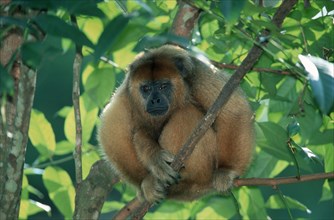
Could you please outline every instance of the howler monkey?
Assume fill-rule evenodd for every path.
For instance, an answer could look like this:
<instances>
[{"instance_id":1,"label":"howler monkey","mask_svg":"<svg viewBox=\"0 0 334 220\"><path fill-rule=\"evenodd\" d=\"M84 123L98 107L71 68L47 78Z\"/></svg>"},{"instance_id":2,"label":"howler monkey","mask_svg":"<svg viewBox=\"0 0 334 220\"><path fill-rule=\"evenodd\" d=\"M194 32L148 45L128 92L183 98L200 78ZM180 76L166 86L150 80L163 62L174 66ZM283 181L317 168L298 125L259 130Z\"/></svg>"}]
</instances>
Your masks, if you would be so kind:
<instances>
[{"instance_id":1,"label":"howler monkey","mask_svg":"<svg viewBox=\"0 0 334 220\"><path fill-rule=\"evenodd\" d=\"M166 45L159 48L150 50L137 56L131 65L124 81L117 90L104 110L101 116L101 123L98 133L98 138L106 156L120 176L126 181L137 187L139 197L150 202L155 202L166 197L171 199L192 200L212 191L226 192L233 185L233 180L244 172L251 160L253 140L252 113L248 104L241 91L236 90L220 113L212 126L195 147L194 151L185 162L184 167L179 174L172 169L170 165L174 158L193 130L217 97L228 78L224 73L220 72L197 59L181 48L170 45Z\"/></svg>"}]
</instances>

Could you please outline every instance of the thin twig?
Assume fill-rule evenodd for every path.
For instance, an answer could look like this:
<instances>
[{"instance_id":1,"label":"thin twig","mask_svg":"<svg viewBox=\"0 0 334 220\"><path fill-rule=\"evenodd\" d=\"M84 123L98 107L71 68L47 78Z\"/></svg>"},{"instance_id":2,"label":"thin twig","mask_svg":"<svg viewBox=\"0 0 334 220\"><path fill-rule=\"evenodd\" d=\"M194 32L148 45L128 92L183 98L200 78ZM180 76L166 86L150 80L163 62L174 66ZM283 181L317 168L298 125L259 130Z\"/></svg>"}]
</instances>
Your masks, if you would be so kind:
<instances>
[{"instance_id":1,"label":"thin twig","mask_svg":"<svg viewBox=\"0 0 334 220\"><path fill-rule=\"evenodd\" d=\"M330 172L328 173L319 173L315 174L303 175L298 178L299 177L291 177L271 178L243 178L234 180L234 185L235 187L246 186L270 186L274 187L278 185L286 184L290 184L303 182L316 180L325 179L334 179L334 172Z\"/></svg>"},{"instance_id":2,"label":"thin twig","mask_svg":"<svg viewBox=\"0 0 334 220\"><path fill-rule=\"evenodd\" d=\"M72 98L74 109L75 122L76 132L76 144L74 154L76 181L77 185L81 183L82 179L82 127L81 123L80 104L79 100L80 96L80 74L83 56L82 55L82 47L77 45L76 46L76 52L74 61L73 66L73 85ZM72 15L71 16L72 25L78 28L76 17Z\"/></svg>"}]
</instances>

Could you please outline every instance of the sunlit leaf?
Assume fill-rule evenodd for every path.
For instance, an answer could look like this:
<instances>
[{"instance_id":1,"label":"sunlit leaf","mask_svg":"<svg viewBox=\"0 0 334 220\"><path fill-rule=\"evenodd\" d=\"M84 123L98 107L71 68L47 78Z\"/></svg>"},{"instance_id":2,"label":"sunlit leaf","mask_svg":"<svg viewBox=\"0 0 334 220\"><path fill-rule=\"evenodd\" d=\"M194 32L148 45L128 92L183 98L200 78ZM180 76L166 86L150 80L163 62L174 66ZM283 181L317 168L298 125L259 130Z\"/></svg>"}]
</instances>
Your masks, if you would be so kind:
<instances>
[{"instance_id":1,"label":"sunlit leaf","mask_svg":"<svg viewBox=\"0 0 334 220\"><path fill-rule=\"evenodd\" d=\"M287 196L283 196L285 201L290 209L297 209L303 211L304 211L309 214L311 214L311 210L309 209L303 204L296 200L292 198ZM278 195L272 195L265 204L267 208L274 209L284 209L286 208L280 196Z\"/></svg>"},{"instance_id":2,"label":"sunlit leaf","mask_svg":"<svg viewBox=\"0 0 334 220\"><path fill-rule=\"evenodd\" d=\"M29 137L33 145L39 152L43 157L50 157L53 155L56 146L55 135L50 123L48 121L45 117L43 113L33 109L31 113L30 123L29 130Z\"/></svg>"},{"instance_id":3,"label":"sunlit leaf","mask_svg":"<svg viewBox=\"0 0 334 220\"><path fill-rule=\"evenodd\" d=\"M150 219L188 219L189 215L190 217L190 212L189 210L184 208L184 204L180 203L182 202L169 201L165 201L156 211L155 209L154 213L147 213L145 216L145 218Z\"/></svg>"},{"instance_id":4,"label":"sunlit leaf","mask_svg":"<svg viewBox=\"0 0 334 220\"><path fill-rule=\"evenodd\" d=\"M334 15L334 10L332 10L328 12L326 6L324 6L316 15L312 17L313 20L323 17L327 16Z\"/></svg>"},{"instance_id":5,"label":"sunlit leaf","mask_svg":"<svg viewBox=\"0 0 334 220\"><path fill-rule=\"evenodd\" d=\"M88 147L84 148L86 152L83 153L82 158L82 172L83 178L86 178L87 174L88 175L92 165L98 160L100 159L99 155L96 151L92 150L86 150L87 148Z\"/></svg>"},{"instance_id":6,"label":"sunlit leaf","mask_svg":"<svg viewBox=\"0 0 334 220\"><path fill-rule=\"evenodd\" d=\"M74 144L69 142L69 141L64 140L62 141L61 141L56 144L55 155L62 155L66 154L71 153L74 151L75 146Z\"/></svg>"},{"instance_id":7,"label":"sunlit leaf","mask_svg":"<svg viewBox=\"0 0 334 220\"><path fill-rule=\"evenodd\" d=\"M242 215L243 219L267 219L267 215L266 210L264 207L264 201L263 196L260 190L256 188L250 188L242 187L237 191L236 195L237 199L243 205L240 205L240 214Z\"/></svg>"},{"instance_id":8,"label":"sunlit leaf","mask_svg":"<svg viewBox=\"0 0 334 220\"><path fill-rule=\"evenodd\" d=\"M51 207L48 205L41 203L37 201L31 200L29 200L29 204L28 213L29 217L31 215L33 215L39 212L44 211L48 213L50 216L51 214Z\"/></svg>"},{"instance_id":9,"label":"sunlit leaf","mask_svg":"<svg viewBox=\"0 0 334 220\"><path fill-rule=\"evenodd\" d=\"M84 99L81 95L80 100L80 111L81 115L82 135L82 139L83 143L87 143L91 137L92 132L94 128L96 120L97 120L98 108L96 107L89 110L85 102L87 102L87 99ZM65 120L64 131L65 131L65 135L67 139L70 143L75 144L76 142L76 130L74 114L74 109L73 106L70 112L67 116Z\"/></svg>"},{"instance_id":10,"label":"sunlit leaf","mask_svg":"<svg viewBox=\"0 0 334 220\"><path fill-rule=\"evenodd\" d=\"M106 201L105 203L104 201L103 207L101 213L107 213L113 211L117 211L123 208L125 204L123 202L113 201Z\"/></svg>"},{"instance_id":11,"label":"sunlit leaf","mask_svg":"<svg viewBox=\"0 0 334 220\"><path fill-rule=\"evenodd\" d=\"M67 106L65 106L59 110L56 114L60 116L61 117L66 118L66 116L70 113L71 109L71 107Z\"/></svg>"},{"instance_id":12,"label":"sunlit leaf","mask_svg":"<svg viewBox=\"0 0 334 220\"><path fill-rule=\"evenodd\" d=\"M316 162L317 162L322 165L323 165L321 159L313 152L308 148L306 147L302 147L300 148L302 153L304 157Z\"/></svg>"},{"instance_id":13,"label":"sunlit leaf","mask_svg":"<svg viewBox=\"0 0 334 220\"><path fill-rule=\"evenodd\" d=\"M43 182L48 191L49 196L58 209L63 214L65 218L72 218L74 208L75 190L73 186L72 181L70 177L66 171L58 167L47 167L43 175Z\"/></svg>"},{"instance_id":14,"label":"sunlit leaf","mask_svg":"<svg viewBox=\"0 0 334 220\"><path fill-rule=\"evenodd\" d=\"M284 169L286 169L289 164L288 162L281 160L277 159L275 156L265 152L266 151L261 151L261 152L255 155L253 160L247 172L245 177L249 178L256 177L260 178L263 177L263 178L274 177L281 173Z\"/></svg>"},{"instance_id":15,"label":"sunlit leaf","mask_svg":"<svg viewBox=\"0 0 334 220\"><path fill-rule=\"evenodd\" d=\"M330 113L334 106L334 64L330 63L327 61L317 57L300 55L298 57L301 62L305 68L306 73L307 72L313 92L315 98L318 104L321 111L326 114Z\"/></svg>"},{"instance_id":16,"label":"sunlit leaf","mask_svg":"<svg viewBox=\"0 0 334 220\"><path fill-rule=\"evenodd\" d=\"M203 209L199 212L197 214L195 219L230 219L234 216L235 216L237 211L233 200L231 197L226 198L220 197L208 197L208 199L204 199L204 205ZM221 208L224 207L224 209Z\"/></svg>"}]
</instances>

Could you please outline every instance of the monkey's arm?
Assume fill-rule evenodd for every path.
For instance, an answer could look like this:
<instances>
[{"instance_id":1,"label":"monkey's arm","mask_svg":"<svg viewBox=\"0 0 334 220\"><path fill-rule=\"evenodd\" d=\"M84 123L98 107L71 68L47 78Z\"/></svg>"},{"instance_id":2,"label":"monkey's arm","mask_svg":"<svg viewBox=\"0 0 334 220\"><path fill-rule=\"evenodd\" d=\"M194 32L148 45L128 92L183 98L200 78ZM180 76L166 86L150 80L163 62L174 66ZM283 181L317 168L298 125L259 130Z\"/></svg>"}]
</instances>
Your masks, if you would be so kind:
<instances>
[{"instance_id":1,"label":"monkey's arm","mask_svg":"<svg viewBox=\"0 0 334 220\"><path fill-rule=\"evenodd\" d=\"M159 144L146 132L142 129L138 129L134 134L134 140L133 140L137 154L138 158L143 164L151 173L154 177L158 179L165 185L169 185L173 184L177 182L179 178L179 174L173 170L170 164L173 160L175 156L167 150L161 148Z\"/></svg>"}]
</instances>

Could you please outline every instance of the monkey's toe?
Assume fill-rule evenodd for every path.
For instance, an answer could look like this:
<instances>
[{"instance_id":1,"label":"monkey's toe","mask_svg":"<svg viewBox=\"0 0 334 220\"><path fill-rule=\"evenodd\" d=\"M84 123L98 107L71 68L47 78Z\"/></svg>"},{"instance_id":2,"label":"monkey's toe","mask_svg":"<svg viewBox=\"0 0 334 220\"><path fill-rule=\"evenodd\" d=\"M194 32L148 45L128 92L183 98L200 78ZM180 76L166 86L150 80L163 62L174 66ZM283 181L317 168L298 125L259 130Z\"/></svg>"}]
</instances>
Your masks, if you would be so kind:
<instances>
[{"instance_id":1,"label":"monkey's toe","mask_svg":"<svg viewBox=\"0 0 334 220\"><path fill-rule=\"evenodd\" d=\"M158 203L160 202L166 197L167 193L165 188L162 182L159 180L150 175L144 179L141 185L141 193L144 199L149 202L152 203Z\"/></svg>"}]
</instances>

